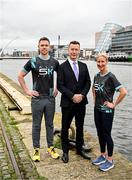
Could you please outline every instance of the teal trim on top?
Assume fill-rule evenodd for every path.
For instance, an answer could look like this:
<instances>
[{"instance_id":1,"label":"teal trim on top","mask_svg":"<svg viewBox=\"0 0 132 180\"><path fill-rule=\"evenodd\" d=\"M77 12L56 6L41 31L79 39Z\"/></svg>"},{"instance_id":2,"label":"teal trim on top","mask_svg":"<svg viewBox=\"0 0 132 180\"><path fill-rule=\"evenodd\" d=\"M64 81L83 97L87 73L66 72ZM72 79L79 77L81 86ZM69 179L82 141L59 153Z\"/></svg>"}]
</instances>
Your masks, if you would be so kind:
<instances>
[{"instance_id":1,"label":"teal trim on top","mask_svg":"<svg viewBox=\"0 0 132 180\"><path fill-rule=\"evenodd\" d=\"M112 113L112 109L108 109L110 110L106 110L105 113Z\"/></svg>"},{"instance_id":2,"label":"teal trim on top","mask_svg":"<svg viewBox=\"0 0 132 180\"><path fill-rule=\"evenodd\" d=\"M124 86L121 85L117 87L116 86L116 91L117 91L122 87Z\"/></svg>"},{"instance_id":3,"label":"teal trim on top","mask_svg":"<svg viewBox=\"0 0 132 180\"><path fill-rule=\"evenodd\" d=\"M35 67L36 57L33 57L31 60L31 64L32 68L35 68L36 66Z\"/></svg>"},{"instance_id":4,"label":"teal trim on top","mask_svg":"<svg viewBox=\"0 0 132 180\"><path fill-rule=\"evenodd\" d=\"M101 104L100 110L103 112L108 113L112 113L112 109L107 107L108 106L102 105Z\"/></svg>"},{"instance_id":5,"label":"teal trim on top","mask_svg":"<svg viewBox=\"0 0 132 180\"><path fill-rule=\"evenodd\" d=\"M31 61L36 62L36 57L33 57L31 60Z\"/></svg>"},{"instance_id":6,"label":"teal trim on top","mask_svg":"<svg viewBox=\"0 0 132 180\"><path fill-rule=\"evenodd\" d=\"M29 72L24 68L21 70L27 74Z\"/></svg>"}]
</instances>

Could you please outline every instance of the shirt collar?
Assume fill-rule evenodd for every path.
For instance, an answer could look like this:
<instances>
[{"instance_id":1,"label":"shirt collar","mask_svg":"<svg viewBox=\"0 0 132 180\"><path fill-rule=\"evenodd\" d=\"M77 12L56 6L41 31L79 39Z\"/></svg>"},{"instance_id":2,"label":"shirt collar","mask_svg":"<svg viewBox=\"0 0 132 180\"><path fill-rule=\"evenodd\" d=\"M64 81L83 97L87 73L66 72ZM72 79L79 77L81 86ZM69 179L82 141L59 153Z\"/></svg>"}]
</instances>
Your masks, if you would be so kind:
<instances>
[{"instance_id":1,"label":"shirt collar","mask_svg":"<svg viewBox=\"0 0 132 180\"><path fill-rule=\"evenodd\" d=\"M72 62L74 62L78 64L78 60L76 60L74 61L69 58L68 59L69 63L72 64L74 63Z\"/></svg>"},{"instance_id":2,"label":"shirt collar","mask_svg":"<svg viewBox=\"0 0 132 180\"><path fill-rule=\"evenodd\" d=\"M46 58L41 54L39 54L39 58L43 60L49 60L50 58L49 54L47 58Z\"/></svg>"}]
</instances>

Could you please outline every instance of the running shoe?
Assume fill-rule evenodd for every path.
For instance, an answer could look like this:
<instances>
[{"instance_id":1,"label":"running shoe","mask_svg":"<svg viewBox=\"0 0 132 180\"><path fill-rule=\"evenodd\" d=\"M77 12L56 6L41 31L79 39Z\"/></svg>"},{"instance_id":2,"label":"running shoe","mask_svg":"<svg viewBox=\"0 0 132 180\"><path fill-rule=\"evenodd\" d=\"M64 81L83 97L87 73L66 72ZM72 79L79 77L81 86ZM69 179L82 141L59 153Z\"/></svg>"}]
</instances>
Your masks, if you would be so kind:
<instances>
[{"instance_id":1,"label":"running shoe","mask_svg":"<svg viewBox=\"0 0 132 180\"><path fill-rule=\"evenodd\" d=\"M35 148L34 151L33 158L32 158L34 162L39 162L40 160L40 149L39 148Z\"/></svg>"},{"instance_id":2,"label":"running shoe","mask_svg":"<svg viewBox=\"0 0 132 180\"><path fill-rule=\"evenodd\" d=\"M54 159L58 159L59 158L59 154L56 152L54 147L52 146L48 148L47 151L50 156Z\"/></svg>"},{"instance_id":3,"label":"running shoe","mask_svg":"<svg viewBox=\"0 0 132 180\"><path fill-rule=\"evenodd\" d=\"M92 161L92 164L97 165L99 165L106 162L106 158L102 155L96 158L96 159Z\"/></svg>"},{"instance_id":4,"label":"running shoe","mask_svg":"<svg viewBox=\"0 0 132 180\"><path fill-rule=\"evenodd\" d=\"M99 169L103 171L107 171L113 168L114 166L114 162L113 161L111 162L107 160L106 161L106 162L100 165L99 168Z\"/></svg>"}]
</instances>

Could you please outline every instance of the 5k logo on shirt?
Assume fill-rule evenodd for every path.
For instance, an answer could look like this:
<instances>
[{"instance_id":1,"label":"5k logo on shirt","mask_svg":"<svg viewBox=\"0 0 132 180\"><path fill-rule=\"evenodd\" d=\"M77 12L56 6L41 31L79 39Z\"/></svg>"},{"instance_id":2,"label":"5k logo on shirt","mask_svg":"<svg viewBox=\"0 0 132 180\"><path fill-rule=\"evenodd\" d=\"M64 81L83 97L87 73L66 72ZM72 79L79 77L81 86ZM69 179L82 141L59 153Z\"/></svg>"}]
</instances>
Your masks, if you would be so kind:
<instances>
[{"instance_id":1,"label":"5k logo on shirt","mask_svg":"<svg viewBox=\"0 0 132 180\"><path fill-rule=\"evenodd\" d=\"M96 84L95 82L94 86L96 91L100 91L103 92L103 89L104 85L102 84Z\"/></svg>"},{"instance_id":2,"label":"5k logo on shirt","mask_svg":"<svg viewBox=\"0 0 132 180\"><path fill-rule=\"evenodd\" d=\"M47 68L49 67L41 68L43 67L39 68L39 75L45 76L48 75L50 76L53 75L53 67Z\"/></svg>"}]
</instances>

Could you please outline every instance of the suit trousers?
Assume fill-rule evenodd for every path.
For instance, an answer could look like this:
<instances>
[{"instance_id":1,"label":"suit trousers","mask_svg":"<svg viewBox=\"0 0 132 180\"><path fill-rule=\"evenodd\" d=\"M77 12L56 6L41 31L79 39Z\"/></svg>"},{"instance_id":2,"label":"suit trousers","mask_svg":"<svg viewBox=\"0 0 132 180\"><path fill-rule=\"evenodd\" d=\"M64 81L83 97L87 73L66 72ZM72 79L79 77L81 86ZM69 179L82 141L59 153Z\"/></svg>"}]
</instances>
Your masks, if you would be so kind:
<instances>
[{"instance_id":1,"label":"suit trousers","mask_svg":"<svg viewBox=\"0 0 132 180\"><path fill-rule=\"evenodd\" d=\"M76 135L76 147L78 152L81 151L82 147L83 143L84 145L83 128L84 124L84 120L86 109L86 105L75 104L75 105L67 107L62 107L62 124L61 137L62 145L62 149L64 153L68 153L69 149L69 148L68 131L70 127L72 121L75 116Z\"/></svg>"}]
</instances>

